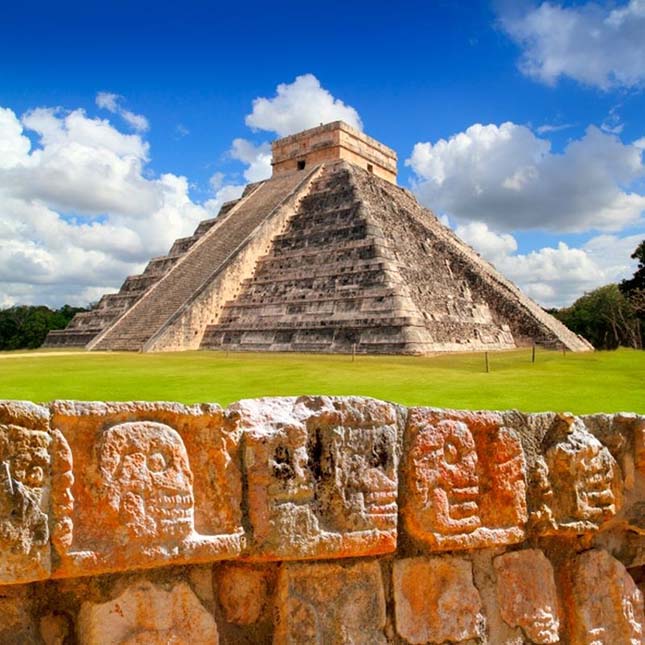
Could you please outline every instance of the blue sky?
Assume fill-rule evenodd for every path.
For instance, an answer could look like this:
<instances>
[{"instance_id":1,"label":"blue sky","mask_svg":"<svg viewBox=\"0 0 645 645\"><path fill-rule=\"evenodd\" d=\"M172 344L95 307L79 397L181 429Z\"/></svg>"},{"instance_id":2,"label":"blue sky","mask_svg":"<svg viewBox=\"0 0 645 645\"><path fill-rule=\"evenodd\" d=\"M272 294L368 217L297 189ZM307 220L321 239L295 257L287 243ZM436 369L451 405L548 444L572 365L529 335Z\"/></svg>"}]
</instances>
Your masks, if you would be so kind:
<instances>
[{"instance_id":1,"label":"blue sky","mask_svg":"<svg viewBox=\"0 0 645 645\"><path fill-rule=\"evenodd\" d=\"M133 2L29 4L29 14L15 5L4 7L0 33L0 307L15 303L86 304L142 268L149 257L164 253L177 236L190 234L199 220L214 215L223 199L233 197L242 185L267 173L267 142L296 128L347 115L372 136L396 149L399 156L399 183L415 190L419 199L543 305L563 305L595 286L620 279L634 268L628 257L644 234L645 188L645 0L611 3L491 3L487 2L317 3L243 4Z\"/></svg>"}]
</instances>

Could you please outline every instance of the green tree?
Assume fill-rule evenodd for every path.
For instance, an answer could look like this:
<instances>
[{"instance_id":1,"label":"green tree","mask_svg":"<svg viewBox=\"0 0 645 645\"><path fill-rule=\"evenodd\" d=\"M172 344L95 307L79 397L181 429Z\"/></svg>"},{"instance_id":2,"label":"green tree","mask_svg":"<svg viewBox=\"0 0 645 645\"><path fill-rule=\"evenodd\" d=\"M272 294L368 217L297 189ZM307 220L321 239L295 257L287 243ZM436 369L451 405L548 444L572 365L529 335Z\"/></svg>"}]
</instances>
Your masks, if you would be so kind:
<instances>
[{"instance_id":1,"label":"green tree","mask_svg":"<svg viewBox=\"0 0 645 645\"><path fill-rule=\"evenodd\" d=\"M637 247L631 257L638 260L638 266L632 278L624 280L620 283L619 287L621 291L629 301L632 308L639 321L641 340L645 334L645 239Z\"/></svg>"},{"instance_id":2,"label":"green tree","mask_svg":"<svg viewBox=\"0 0 645 645\"><path fill-rule=\"evenodd\" d=\"M639 321L630 302L623 294L616 284L609 284L591 291L574 302L570 307L558 311L554 314L573 331L588 339L596 349L615 349L619 346L642 348L642 339Z\"/></svg>"},{"instance_id":3,"label":"green tree","mask_svg":"<svg viewBox=\"0 0 645 645\"><path fill-rule=\"evenodd\" d=\"M52 329L64 329L76 313L85 309L65 305L59 309L52 310L45 306L35 306L19 305L0 310L0 350L8 350L28 348L36 348L42 345L48 332Z\"/></svg>"}]
</instances>

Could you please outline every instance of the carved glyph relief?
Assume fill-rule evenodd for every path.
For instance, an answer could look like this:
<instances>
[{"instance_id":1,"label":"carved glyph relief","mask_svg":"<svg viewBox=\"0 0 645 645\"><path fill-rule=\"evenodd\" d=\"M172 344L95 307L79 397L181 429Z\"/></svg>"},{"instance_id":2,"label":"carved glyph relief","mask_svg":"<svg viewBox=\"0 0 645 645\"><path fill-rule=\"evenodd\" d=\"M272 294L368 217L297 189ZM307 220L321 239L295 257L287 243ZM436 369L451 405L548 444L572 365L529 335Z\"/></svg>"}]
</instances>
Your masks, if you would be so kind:
<instances>
[{"instance_id":1,"label":"carved glyph relief","mask_svg":"<svg viewBox=\"0 0 645 645\"><path fill-rule=\"evenodd\" d=\"M641 645L645 640L645 620L643 606L643 595L636 586L623 564L604 551L593 549L578 556L574 569L572 594L573 606L572 617L573 621L571 639L572 645L610 645L621 643L632 645Z\"/></svg>"},{"instance_id":2,"label":"carved glyph relief","mask_svg":"<svg viewBox=\"0 0 645 645\"><path fill-rule=\"evenodd\" d=\"M194 532L193 476L184 444L178 433L170 427L160 423L143 421L119 424L104 431L98 445L98 470L101 476L100 495L117 528L116 538L120 542L165 542L182 541Z\"/></svg>"},{"instance_id":3,"label":"carved glyph relief","mask_svg":"<svg viewBox=\"0 0 645 645\"><path fill-rule=\"evenodd\" d=\"M261 558L287 559L292 558L361 555L391 551L395 548L397 515L397 477L396 414L392 405L367 399L352 398L343 400L326 397L303 397L299 399L283 399L242 402L233 406L237 422L245 429L243 454L248 485L249 513L255 545ZM273 414L279 405L282 411Z\"/></svg>"},{"instance_id":4,"label":"carved glyph relief","mask_svg":"<svg viewBox=\"0 0 645 645\"><path fill-rule=\"evenodd\" d=\"M70 404L60 401L55 409L54 462L57 466L52 494L53 540L57 555L54 576L71 576L81 571L104 572L176 562L200 562L238 555L243 542L239 516L241 486L235 456L222 442L221 419L218 410L212 419L195 406L191 408L172 404ZM202 527L211 528L212 533L202 533L197 526L197 511L208 514L213 488L223 494L212 507L212 517L202 518ZM200 478L205 494L199 507L196 502L195 478ZM227 508L230 521L212 525L222 514L222 507ZM228 462L233 465L231 474L217 467ZM216 452L227 451L225 460Z\"/></svg>"},{"instance_id":5,"label":"carved glyph relief","mask_svg":"<svg viewBox=\"0 0 645 645\"><path fill-rule=\"evenodd\" d=\"M412 536L438 550L481 547L490 545L516 542L523 539L526 510L525 462L519 438L513 430L502 426L501 416L491 413L443 412L423 409L411 409L408 421L408 448L405 458L405 478L407 493L403 514L407 529Z\"/></svg>"},{"instance_id":6,"label":"carved glyph relief","mask_svg":"<svg viewBox=\"0 0 645 645\"><path fill-rule=\"evenodd\" d=\"M530 475L531 527L542 534L563 533L577 534L597 530L602 523L615 516L622 500L620 468L607 448L587 430L580 419L569 415L558 415L542 441L542 455L538 456Z\"/></svg>"},{"instance_id":7,"label":"carved glyph relief","mask_svg":"<svg viewBox=\"0 0 645 645\"><path fill-rule=\"evenodd\" d=\"M216 645L219 641L217 626L213 618L202 605L187 583L178 582L169 591L146 580L128 586L116 599L103 603L83 602L78 619L78 632L80 645L182 645L188 643Z\"/></svg>"},{"instance_id":8,"label":"carved glyph relief","mask_svg":"<svg viewBox=\"0 0 645 645\"><path fill-rule=\"evenodd\" d=\"M311 645L321 645L346 643L356 645L383 645L387 642L383 631L386 620L386 607L380 568L377 562L371 561L345 566L331 563L301 564L283 564L278 577L277 604L278 611L273 643L277 645L304 643Z\"/></svg>"},{"instance_id":9,"label":"carved glyph relief","mask_svg":"<svg viewBox=\"0 0 645 645\"><path fill-rule=\"evenodd\" d=\"M34 580L48 577L50 570L49 530L47 512L50 490L50 469L48 421L48 413L46 409L31 404L18 402L0 402L0 583L9 584Z\"/></svg>"}]
</instances>

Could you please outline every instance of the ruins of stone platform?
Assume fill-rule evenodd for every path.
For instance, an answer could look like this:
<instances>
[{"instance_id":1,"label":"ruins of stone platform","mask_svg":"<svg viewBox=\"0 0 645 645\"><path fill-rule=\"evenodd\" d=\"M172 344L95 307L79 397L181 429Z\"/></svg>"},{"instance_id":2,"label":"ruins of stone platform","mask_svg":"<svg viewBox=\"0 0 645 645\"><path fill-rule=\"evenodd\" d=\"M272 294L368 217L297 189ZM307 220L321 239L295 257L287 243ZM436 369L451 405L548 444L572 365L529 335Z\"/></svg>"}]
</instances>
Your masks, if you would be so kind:
<instances>
[{"instance_id":1,"label":"ruins of stone platform","mask_svg":"<svg viewBox=\"0 0 645 645\"><path fill-rule=\"evenodd\" d=\"M574 645L636 645L644 643L645 537L645 416L624 413L575 416L569 414L473 411L401 406L369 398L308 396L240 401L224 409L214 404L56 401L48 405L0 400L0 643L52 645L155 644L181 643L270 644L570 643Z\"/></svg>"},{"instance_id":2,"label":"ruins of stone platform","mask_svg":"<svg viewBox=\"0 0 645 645\"><path fill-rule=\"evenodd\" d=\"M248 186L239 200L225 204L217 218L202 222L191 237L177 240L167 256L151 260L142 275L128 277L118 293L104 296L92 311L77 314L66 329L49 333L46 346L81 346L91 350L178 351L191 349L389 354L424 354L443 351L486 351L536 345L573 351L590 351L592 346L538 306L416 201L410 192L396 185L396 152L344 123L335 121L273 142L273 178Z\"/></svg>"}]
</instances>

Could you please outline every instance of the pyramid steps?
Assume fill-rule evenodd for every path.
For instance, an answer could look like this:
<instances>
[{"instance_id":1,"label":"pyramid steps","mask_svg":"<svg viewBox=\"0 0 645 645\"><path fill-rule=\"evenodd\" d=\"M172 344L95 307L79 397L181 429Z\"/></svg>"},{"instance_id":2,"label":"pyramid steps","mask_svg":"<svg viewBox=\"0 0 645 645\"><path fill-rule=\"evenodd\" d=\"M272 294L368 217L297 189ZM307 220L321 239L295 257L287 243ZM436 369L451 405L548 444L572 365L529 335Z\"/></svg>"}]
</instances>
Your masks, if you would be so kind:
<instances>
[{"instance_id":1,"label":"pyramid steps","mask_svg":"<svg viewBox=\"0 0 645 645\"><path fill-rule=\"evenodd\" d=\"M92 342L90 349L140 351L152 337L159 333L170 320L211 278L226 262L236 250L272 212L303 180L303 175L295 173L259 184L228 211L227 217L212 226L196 241L186 238L172 247L176 250L186 248L178 261L121 317Z\"/></svg>"},{"instance_id":2,"label":"pyramid steps","mask_svg":"<svg viewBox=\"0 0 645 645\"><path fill-rule=\"evenodd\" d=\"M117 294L109 294L102 297L91 311L77 313L64 330L51 330L44 343L44 347L83 347L89 344L111 324L130 308L176 264L186 250L213 227L220 219L227 215L239 200L234 200L223 204L216 218L211 218L200 222L192 236L183 238L184 242L178 244L181 240L176 241L167 255L153 258L147 264L142 274L128 276ZM191 240L189 245L185 240Z\"/></svg>"}]
</instances>

